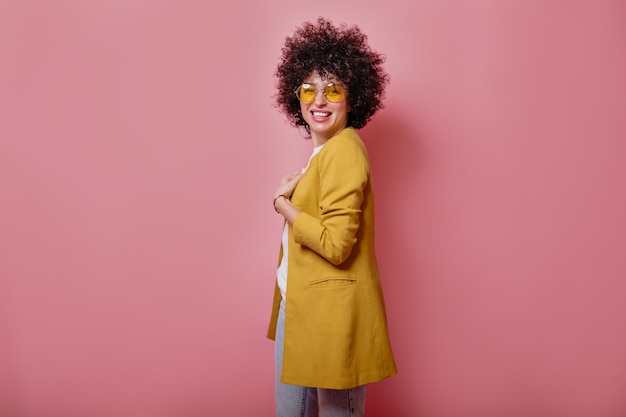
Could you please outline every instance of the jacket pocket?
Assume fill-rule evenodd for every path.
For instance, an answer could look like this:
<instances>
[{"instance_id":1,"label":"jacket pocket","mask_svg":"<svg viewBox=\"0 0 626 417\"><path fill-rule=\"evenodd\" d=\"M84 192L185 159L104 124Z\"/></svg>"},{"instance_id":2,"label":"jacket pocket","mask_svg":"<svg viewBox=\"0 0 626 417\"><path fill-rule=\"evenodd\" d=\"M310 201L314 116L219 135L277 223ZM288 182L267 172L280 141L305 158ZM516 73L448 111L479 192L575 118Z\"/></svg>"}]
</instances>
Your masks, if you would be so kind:
<instances>
[{"instance_id":1,"label":"jacket pocket","mask_svg":"<svg viewBox=\"0 0 626 417\"><path fill-rule=\"evenodd\" d=\"M309 286L313 289L318 289L339 287L355 285L357 282L356 278L343 276L335 276L331 277L326 277L317 279L309 282Z\"/></svg>"}]
</instances>

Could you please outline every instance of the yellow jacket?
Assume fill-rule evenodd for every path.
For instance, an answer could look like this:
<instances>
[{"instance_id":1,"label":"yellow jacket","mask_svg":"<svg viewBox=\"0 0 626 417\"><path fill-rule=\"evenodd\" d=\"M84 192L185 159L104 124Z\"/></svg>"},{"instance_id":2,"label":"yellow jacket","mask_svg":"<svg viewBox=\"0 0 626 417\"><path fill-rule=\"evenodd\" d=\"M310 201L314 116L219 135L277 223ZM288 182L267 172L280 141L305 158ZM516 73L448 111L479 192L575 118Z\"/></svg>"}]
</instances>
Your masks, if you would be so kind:
<instances>
[{"instance_id":1,"label":"yellow jacket","mask_svg":"<svg viewBox=\"0 0 626 417\"><path fill-rule=\"evenodd\" d=\"M367 152L363 143L354 128L347 128L328 141L313 159L291 197L292 204L301 211L288 231L288 277L285 322L285 336L281 382L295 385L334 389L346 389L380 380L397 373L388 335L385 308L375 253L374 230L374 203ZM281 294L276 285L268 337L274 340Z\"/></svg>"}]
</instances>

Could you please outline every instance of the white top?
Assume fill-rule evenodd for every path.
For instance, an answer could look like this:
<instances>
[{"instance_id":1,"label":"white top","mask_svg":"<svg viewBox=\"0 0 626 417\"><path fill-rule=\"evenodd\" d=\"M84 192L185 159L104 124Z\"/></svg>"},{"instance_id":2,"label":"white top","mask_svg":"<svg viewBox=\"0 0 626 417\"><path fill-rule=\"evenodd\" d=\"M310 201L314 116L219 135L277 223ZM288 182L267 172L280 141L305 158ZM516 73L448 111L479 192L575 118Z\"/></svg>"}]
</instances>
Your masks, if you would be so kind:
<instances>
[{"instance_id":1,"label":"white top","mask_svg":"<svg viewBox=\"0 0 626 417\"><path fill-rule=\"evenodd\" d=\"M277 270L277 281L283 300L286 300L287 285L288 259L288 230L289 224L285 222L281 240L282 246L282 257L281 262ZM302 170L302 174L306 171L309 166L311 160L321 149L325 145L321 145L313 148L313 151L306 165Z\"/></svg>"}]
</instances>

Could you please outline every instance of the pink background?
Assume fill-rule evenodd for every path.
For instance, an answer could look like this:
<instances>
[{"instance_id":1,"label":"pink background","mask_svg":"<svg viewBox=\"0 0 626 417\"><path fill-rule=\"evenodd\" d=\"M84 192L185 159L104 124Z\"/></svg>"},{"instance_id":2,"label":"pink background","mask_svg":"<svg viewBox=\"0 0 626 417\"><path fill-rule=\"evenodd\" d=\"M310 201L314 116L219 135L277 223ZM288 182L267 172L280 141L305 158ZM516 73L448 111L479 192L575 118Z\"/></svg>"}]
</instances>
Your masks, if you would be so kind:
<instances>
[{"instance_id":1,"label":"pink background","mask_svg":"<svg viewBox=\"0 0 626 417\"><path fill-rule=\"evenodd\" d=\"M374 48L386 54L391 80L385 108L361 133L369 148L377 196L378 247L392 336L400 375L369 387L368 415L407 417L617 417L626 416L626 2L618 0L343 1L206 2L187 0L1 1L0 5L0 417L126 417L273 416L272 342L265 339L282 221L269 204L279 177L302 166L312 148L272 107L273 73L284 38L297 24L324 15L336 21L360 24Z\"/></svg>"}]
</instances>

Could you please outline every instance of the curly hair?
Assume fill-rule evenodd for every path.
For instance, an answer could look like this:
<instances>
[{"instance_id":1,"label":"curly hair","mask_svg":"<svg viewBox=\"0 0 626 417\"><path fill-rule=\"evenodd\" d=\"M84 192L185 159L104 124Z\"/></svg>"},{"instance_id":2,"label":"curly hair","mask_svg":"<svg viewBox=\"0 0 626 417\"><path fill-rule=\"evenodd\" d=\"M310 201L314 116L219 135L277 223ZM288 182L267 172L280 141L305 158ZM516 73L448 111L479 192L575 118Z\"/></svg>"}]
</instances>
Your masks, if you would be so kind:
<instances>
[{"instance_id":1,"label":"curly hair","mask_svg":"<svg viewBox=\"0 0 626 417\"><path fill-rule=\"evenodd\" d=\"M332 74L345 84L348 90L348 98L351 111L348 115L347 125L359 129L367 124L375 112L383 107L384 90L389 81L389 75L383 70L384 56L372 50L367 43L367 36L356 26L341 25L337 27L327 19L319 17L316 24L306 22L291 35L287 36L280 60L275 73L277 80L276 106L286 115L290 123L295 127L302 126L310 133L309 127L302 115L299 101L293 92L314 70L323 76Z\"/></svg>"}]
</instances>

